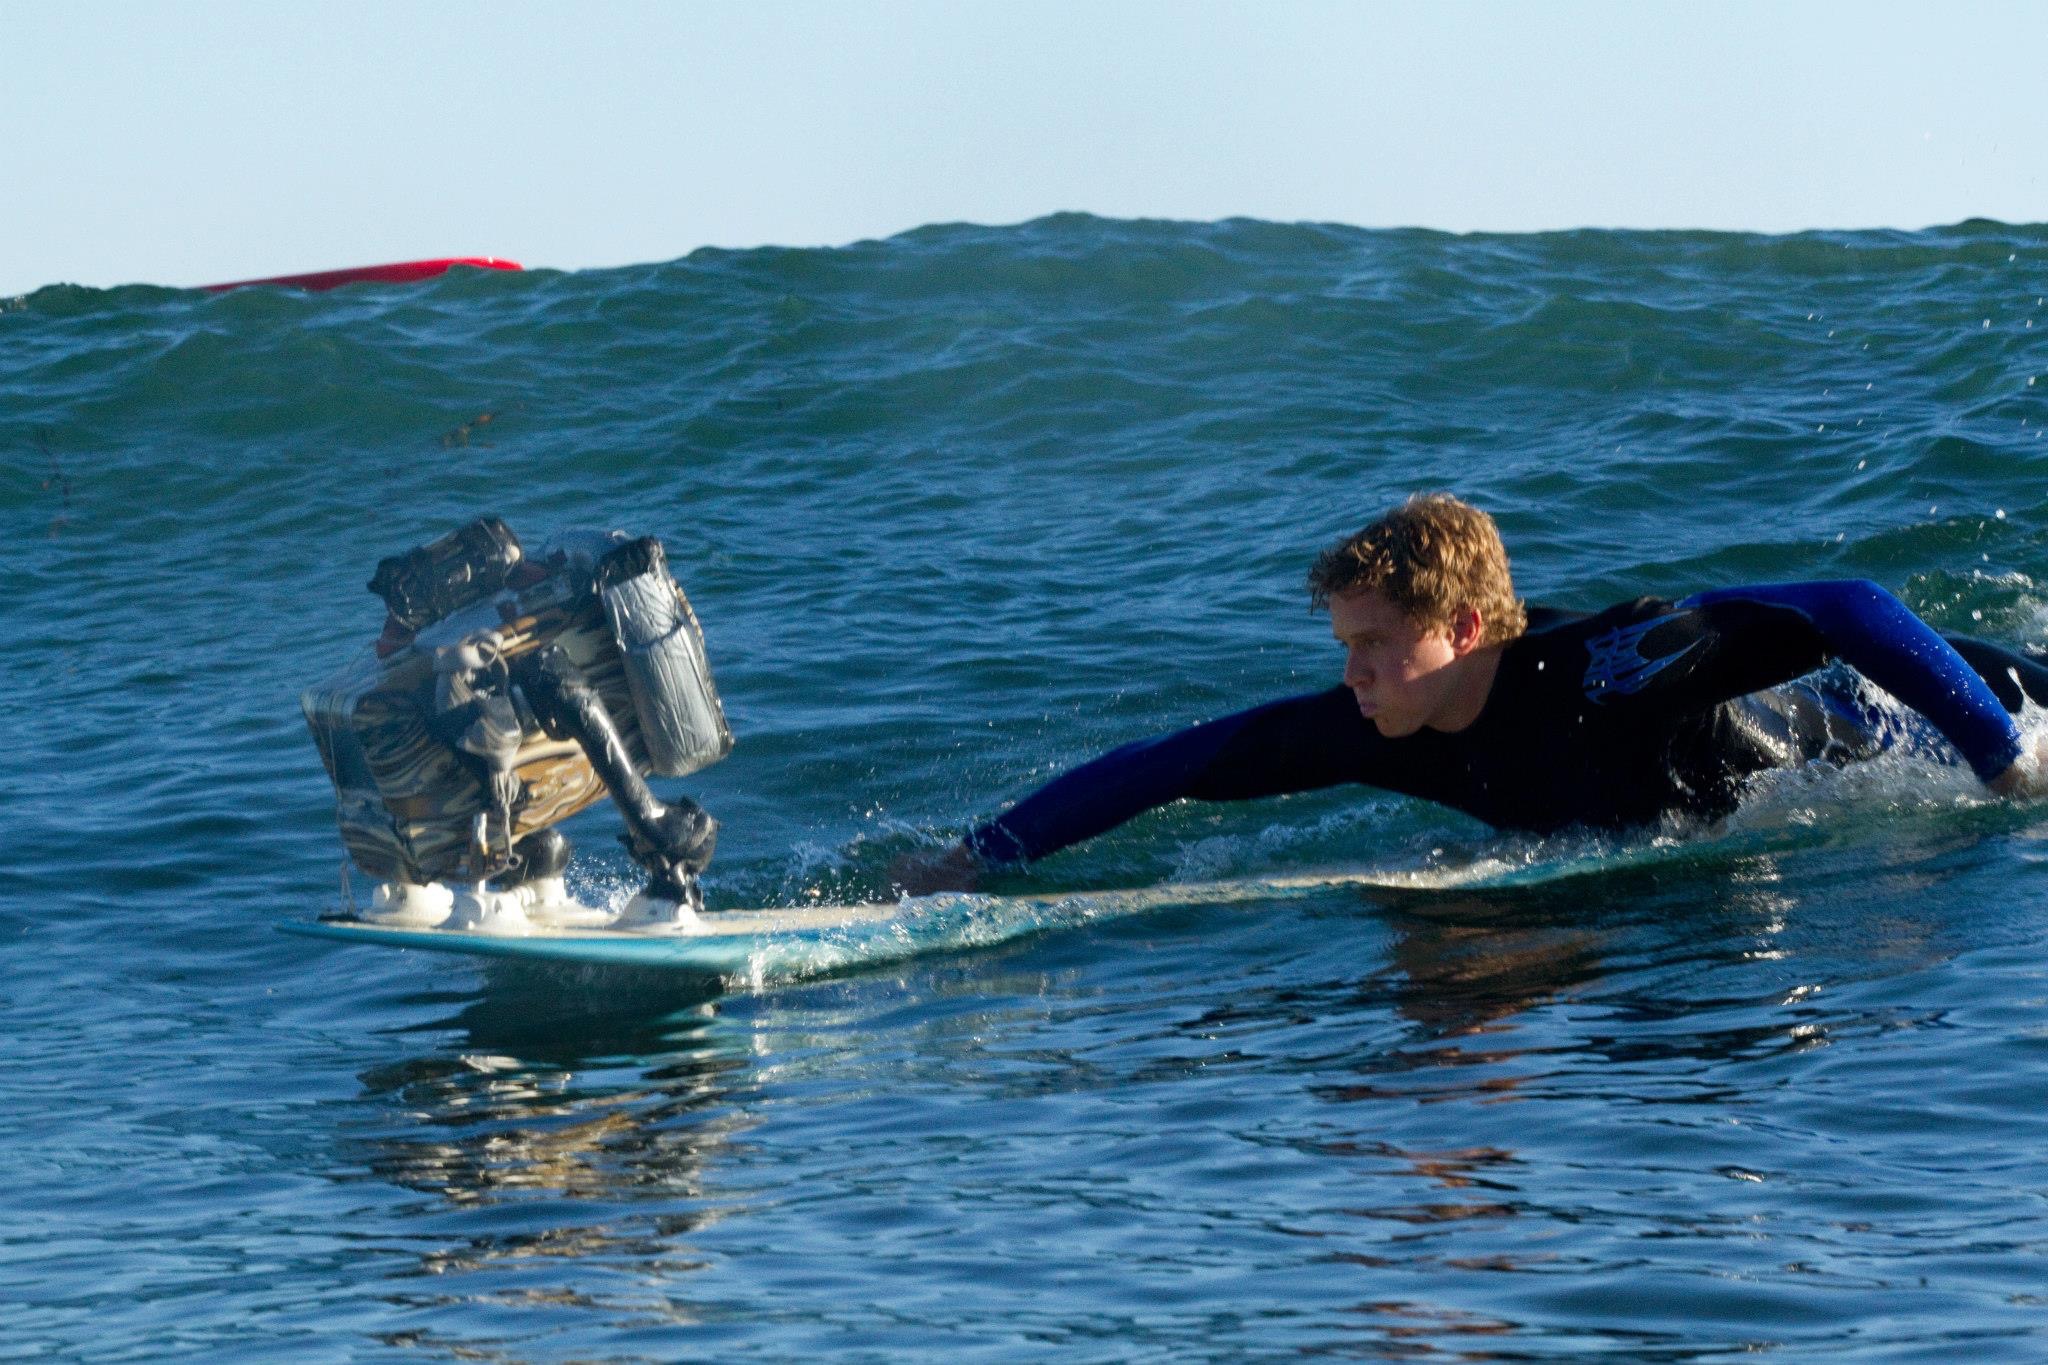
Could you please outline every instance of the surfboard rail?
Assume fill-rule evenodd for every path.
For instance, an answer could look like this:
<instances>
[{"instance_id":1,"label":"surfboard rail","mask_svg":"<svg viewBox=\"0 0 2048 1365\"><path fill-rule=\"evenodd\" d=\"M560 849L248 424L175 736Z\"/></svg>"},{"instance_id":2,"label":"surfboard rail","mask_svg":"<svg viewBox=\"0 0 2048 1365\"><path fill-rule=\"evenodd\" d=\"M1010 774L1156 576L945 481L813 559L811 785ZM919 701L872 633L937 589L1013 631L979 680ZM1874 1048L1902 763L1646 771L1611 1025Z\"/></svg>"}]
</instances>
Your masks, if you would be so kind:
<instances>
[{"instance_id":1,"label":"surfboard rail","mask_svg":"<svg viewBox=\"0 0 2048 1365\"><path fill-rule=\"evenodd\" d=\"M281 932L338 941L475 956L586 964L655 967L735 979L765 980L866 966L928 953L1004 942L1028 933L1177 906L1263 904L1347 888L1402 892L1515 887L1613 871L1682 854L1683 848L1651 844L1617 851L1601 846L1549 861L1481 858L1461 867L1328 870L1116 889L1094 889L1003 895L973 892L947 892L900 901L710 911L681 926L613 928L556 927L538 922L514 932L408 926L341 917L279 923Z\"/></svg>"},{"instance_id":2,"label":"surfboard rail","mask_svg":"<svg viewBox=\"0 0 2048 1365\"><path fill-rule=\"evenodd\" d=\"M809 906L801 909L715 912L685 927L653 929L558 927L536 924L518 933L488 933L471 930L395 925L342 917L277 924L281 932L299 936L464 955L603 965L650 966L728 976L753 974L763 966L814 958L829 951L832 940L856 940L899 924L905 912L901 904Z\"/></svg>"}]
</instances>

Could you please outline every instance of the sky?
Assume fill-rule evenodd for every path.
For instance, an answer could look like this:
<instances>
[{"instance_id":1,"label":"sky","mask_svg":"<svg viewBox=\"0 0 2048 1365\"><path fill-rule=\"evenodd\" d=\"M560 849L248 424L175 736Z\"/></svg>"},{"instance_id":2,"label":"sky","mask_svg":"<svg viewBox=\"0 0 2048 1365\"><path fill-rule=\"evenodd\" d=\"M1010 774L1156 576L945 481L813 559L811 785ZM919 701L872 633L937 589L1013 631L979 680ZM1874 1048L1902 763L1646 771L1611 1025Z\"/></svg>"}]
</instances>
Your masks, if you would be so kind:
<instances>
[{"instance_id":1,"label":"sky","mask_svg":"<svg viewBox=\"0 0 2048 1365\"><path fill-rule=\"evenodd\" d=\"M1822 227L1920 227L1972 217L2048 222L2048 5L2033 3L1421 3L991 0L489 3L0 0L0 296L52 283L180 285L442 255L493 255L563 269L670 260L701 246L834 245L938 222L1013 223L1057 211L1202 220L1232 216L1500 232L1586 227L1696 227L1780 232Z\"/></svg>"}]
</instances>

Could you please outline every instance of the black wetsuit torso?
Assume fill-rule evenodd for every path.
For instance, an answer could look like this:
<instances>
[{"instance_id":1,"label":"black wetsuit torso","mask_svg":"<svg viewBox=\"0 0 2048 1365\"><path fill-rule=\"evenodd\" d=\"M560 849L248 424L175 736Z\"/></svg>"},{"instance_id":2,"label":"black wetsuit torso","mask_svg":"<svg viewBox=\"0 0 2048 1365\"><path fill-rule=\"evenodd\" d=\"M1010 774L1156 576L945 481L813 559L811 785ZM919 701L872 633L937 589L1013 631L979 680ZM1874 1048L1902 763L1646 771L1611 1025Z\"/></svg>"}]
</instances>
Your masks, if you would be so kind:
<instances>
[{"instance_id":1,"label":"black wetsuit torso","mask_svg":"<svg viewBox=\"0 0 2048 1365\"><path fill-rule=\"evenodd\" d=\"M1964 639L1943 642L1880 588L1860 583L1804 585L1670 601L1645 597L1587 617L1533 608L1528 632L1504 646L1487 702L1475 722L1454 734L1427 728L1393 740L1380 734L1345 687L1289 698L1119 749L1062 776L968 836L970 847L995 862L1039 857L1173 799L1239 800L1357 782L1442 803L1500 828L1545 833L1573 825L1613 828L1645 824L1670 813L1711 819L1732 810L1747 779L1759 771L1823 757L1862 758L1891 741L1885 716L1858 699L1853 673L1785 686L1843 656L1940 722L1987 778L2015 755L2005 712L2019 709L2022 677L2037 702L2048 696L2048 668L1996 647ZM1949 660L1922 677L1929 642ZM1958 709L1952 696L1972 688L1978 696Z\"/></svg>"},{"instance_id":2,"label":"black wetsuit torso","mask_svg":"<svg viewBox=\"0 0 2048 1365\"><path fill-rule=\"evenodd\" d=\"M1820 756L1830 743L1856 746L1863 737L1810 693L1743 695L1821 667L1827 656L1809 640L1779 638L1775 655L1731 648L1737 633L1707 612L1676 612L1671 603L1645 598L1587 618L1534 609L1529 632L1505 646L1486 706L1471 725L1455 734L1426 729L1396 740L1382 736L1343 686L1256 710L1186 793L1201 799L1235 799L1354 781L1442 803L1501 828L1546 832L1574 824L1615 827L1646 823L1666 812L1712 817L1732 808L1744 779L1761 770ZM1619 652L1619 676L1594 677L1601 659ZM1655 622L1632 651L1628 631Z\"/></svg>"}]
</instances>

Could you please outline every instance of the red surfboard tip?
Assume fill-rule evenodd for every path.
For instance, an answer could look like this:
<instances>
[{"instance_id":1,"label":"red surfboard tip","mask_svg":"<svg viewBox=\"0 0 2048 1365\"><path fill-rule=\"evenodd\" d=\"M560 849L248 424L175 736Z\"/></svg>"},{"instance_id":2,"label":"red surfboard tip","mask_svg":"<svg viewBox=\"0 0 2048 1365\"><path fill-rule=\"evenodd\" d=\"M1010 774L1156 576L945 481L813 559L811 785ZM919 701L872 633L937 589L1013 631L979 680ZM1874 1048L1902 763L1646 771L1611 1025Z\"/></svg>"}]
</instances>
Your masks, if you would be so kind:
<instances>
[{"instance_id":1,"label":"red surfboard tip","mask_svg":"<svg viewBox=\"0 0 2048 1365\"><path fill-rule=\"evenodd\" d=\"M457 266L484 269L518 271L524 268L517 262L495 257L458 257L430 259L298 274L250 279L200 286L203 291L216 293L251 286L279 286L321 291L357 283L407 283L438 276Z\"/></svg>"}]
</instances>

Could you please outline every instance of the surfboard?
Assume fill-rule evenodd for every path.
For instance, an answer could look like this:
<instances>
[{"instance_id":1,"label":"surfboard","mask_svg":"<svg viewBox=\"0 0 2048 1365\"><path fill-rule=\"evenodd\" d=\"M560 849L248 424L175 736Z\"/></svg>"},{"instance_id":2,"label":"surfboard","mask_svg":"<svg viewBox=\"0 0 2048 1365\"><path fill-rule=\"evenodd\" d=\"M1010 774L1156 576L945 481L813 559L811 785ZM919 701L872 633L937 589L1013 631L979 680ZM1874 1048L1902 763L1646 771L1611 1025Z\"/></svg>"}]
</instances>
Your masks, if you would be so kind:
<instances>
[{"instance_id":1,"label":"surfboard","mask_svg":"<svg viewBox=\"0 0 2048 1365\"><path fill-rule=\"evenodd\" d=\"M686 928L660 929L555 928L537 925L519 934L489 933L474 930L398 926L340 917L279 925L283 932L338 941L478 956L592 964L662 967L718 976L747 975L799 965L830 965L832 959L862 960L860 945L906 918L905 904L840 905L783 910L739 910L706 913Z\"/></svg>"},{"instance_id":2,"label":"surfboard","mask_svg":"<svg viewBox=\"0 0 2048 1365\"><path fill-rule=\"evenodd\" d=\"M520 271L524 268L517 262L493 257L459 257L430 259L243 280L200 286L203 291L215 293L241 288L267 285L298 288L317 292L357 283L407 283L438 276L457 266L494 270Z\"/></svg>"},{"instance_id":3,"label":"surfboard","mask_svg":"<svg viewBox=\"0 0 2048 1365\"><path fill-rule=\"evenodd\" d=\"M894 902L707 911L685 925L644 928L558 928L535 925L515 933L399 926L340 916L280 924L282 932L334 941L482 957L576 964L648 967L757 983L768 979L806 976L936 952L988 946L1038 931L1165 909L1285 900L1347 888L1407 893L1529 886L1663 860L1677 850L1669 844L1654 843L1619 849L1591 848L1548 858L1484 857L1450 867L1361 869L1178 883L1143 888L1015 895L945 893Z\"/></svg>"}]
</instances>

